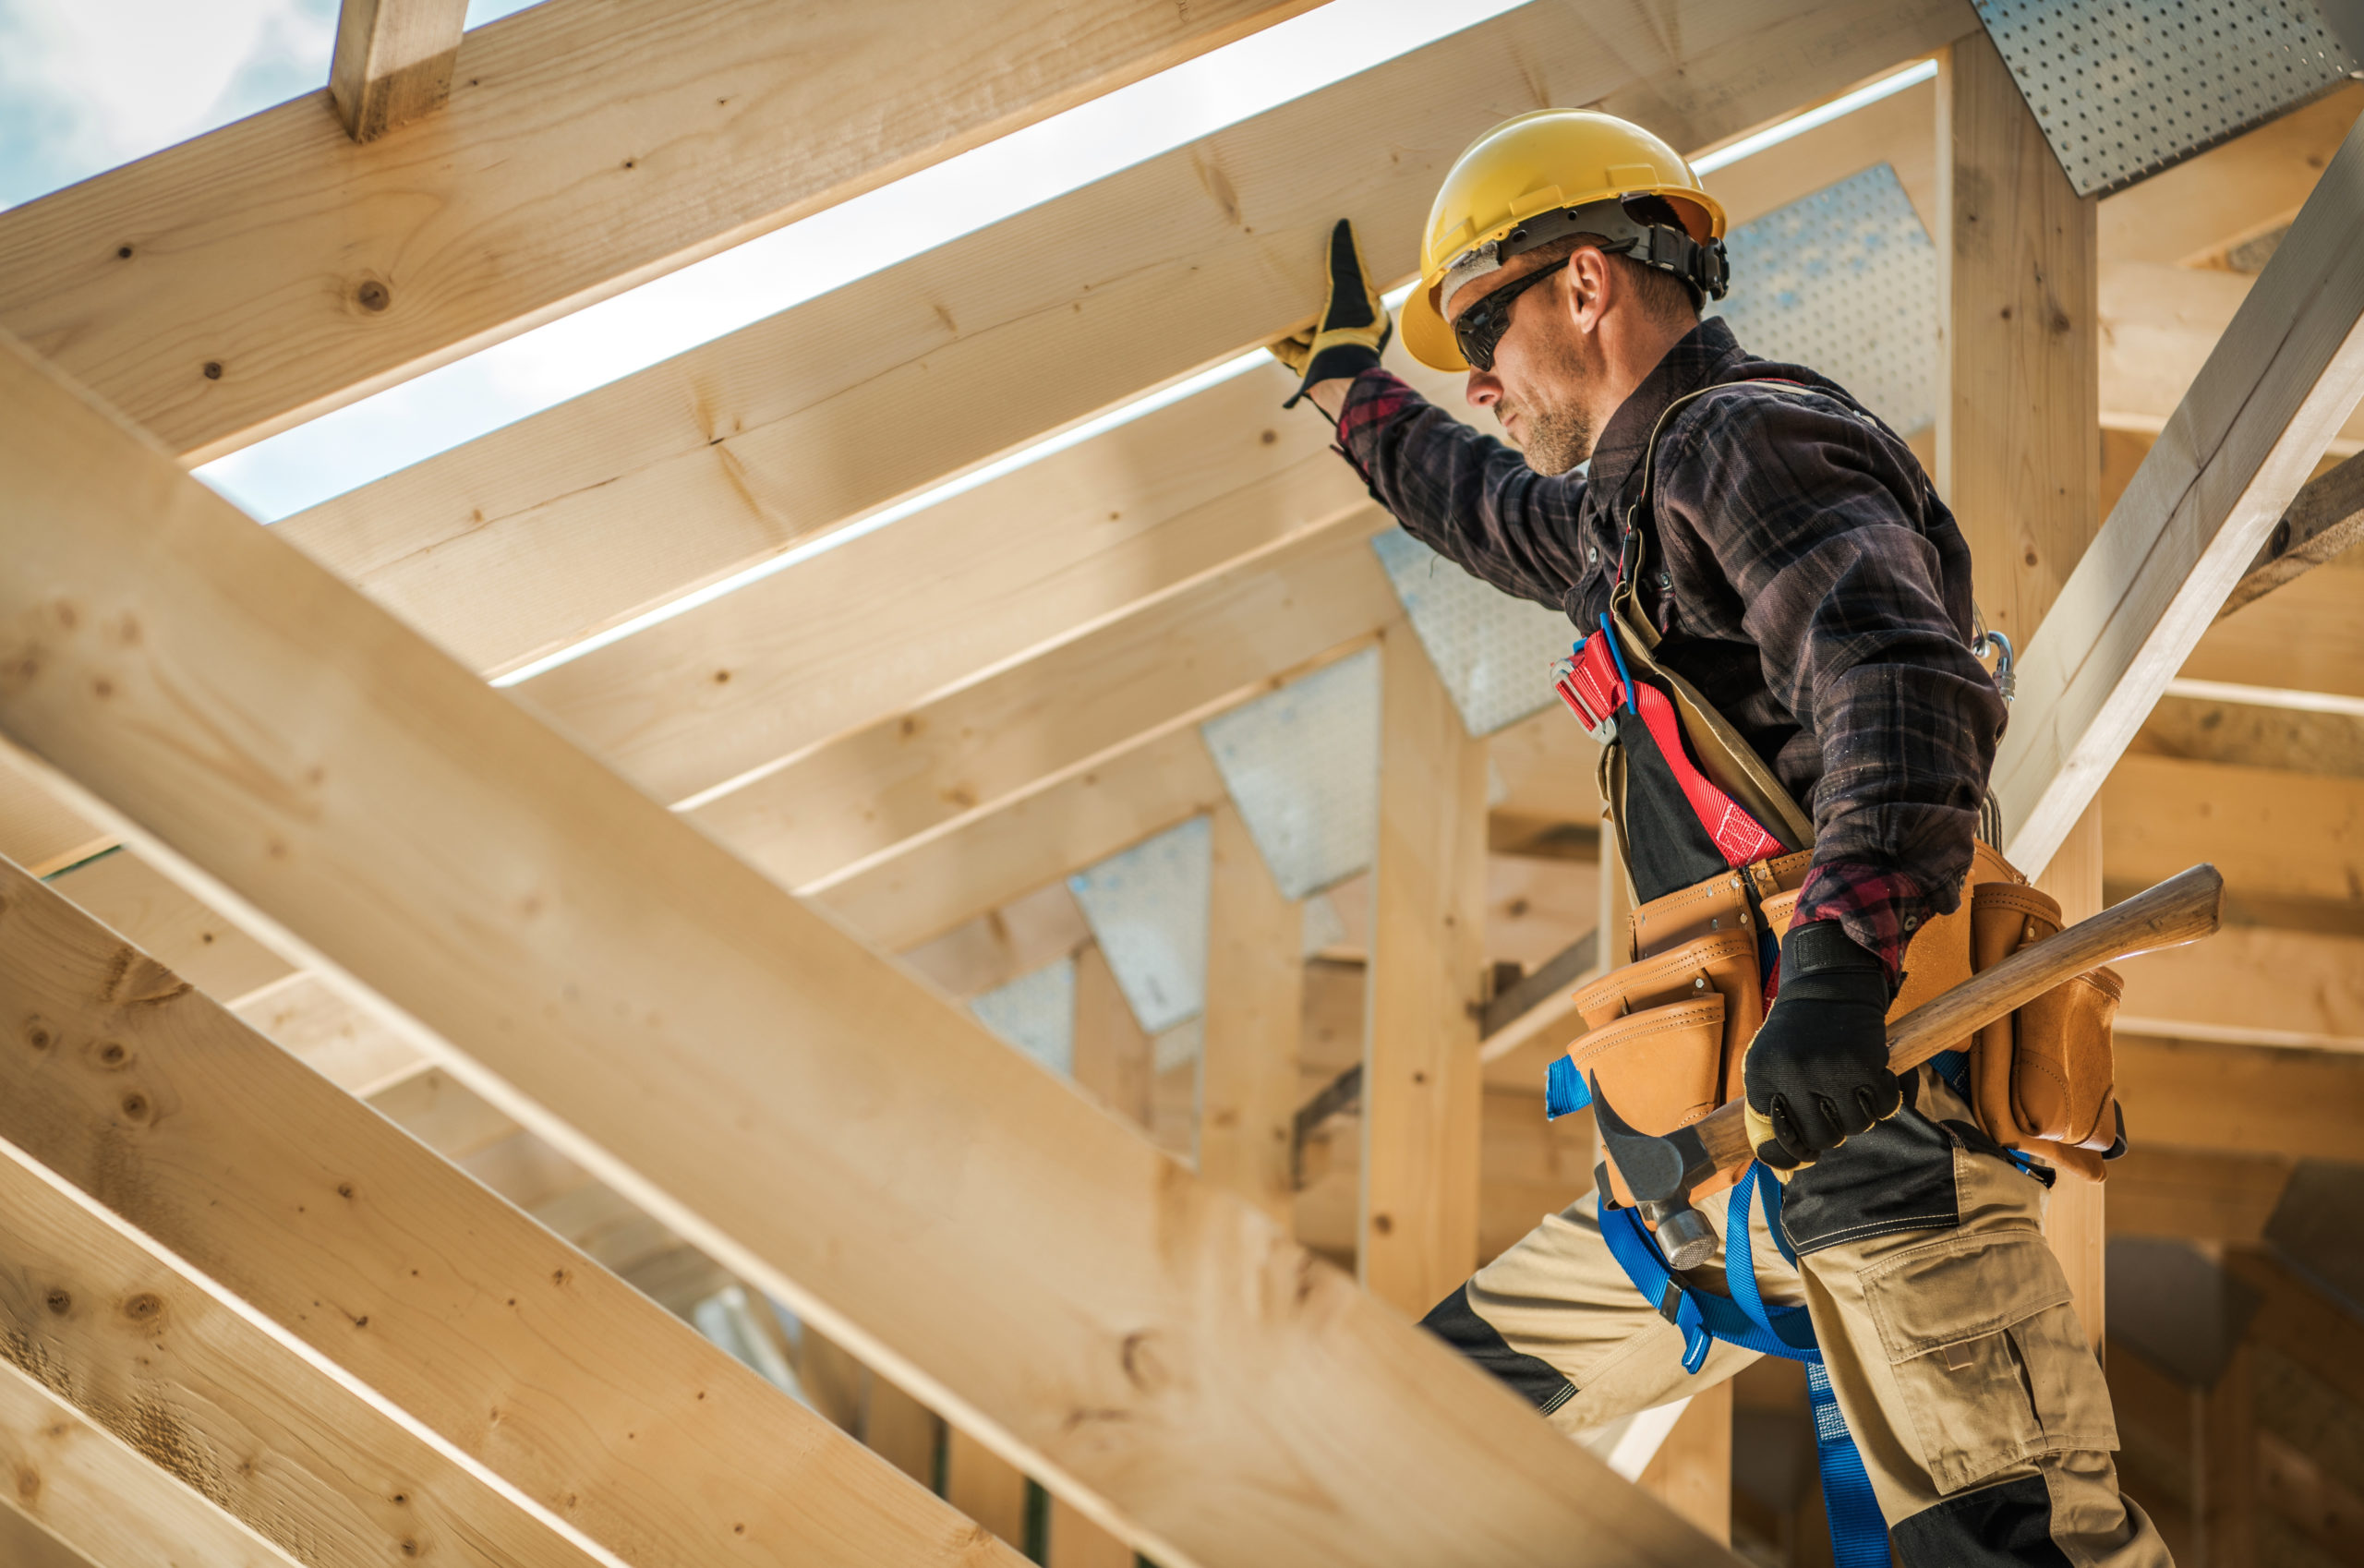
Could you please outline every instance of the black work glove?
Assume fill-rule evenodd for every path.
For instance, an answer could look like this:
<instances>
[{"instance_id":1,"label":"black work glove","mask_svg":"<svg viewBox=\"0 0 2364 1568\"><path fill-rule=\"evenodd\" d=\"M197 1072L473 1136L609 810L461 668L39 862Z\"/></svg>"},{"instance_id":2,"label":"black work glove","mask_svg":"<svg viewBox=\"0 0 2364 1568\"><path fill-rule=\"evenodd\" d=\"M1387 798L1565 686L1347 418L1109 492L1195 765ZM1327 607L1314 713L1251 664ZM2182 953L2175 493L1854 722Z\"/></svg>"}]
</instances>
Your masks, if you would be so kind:
<instances>
[{"instance_id":1,"label":"black work glove","mask_svg":"<svg viewBox=\"0 0 2364 1568\"><path fill-rule=\"evenodd\" d=\"M1381 352L1392 336L1393 323L1364 262L1350 221L1342 219L1334 225L1328 249L1327 292L1321 312L1313 326L1269 345L1271 353L1300 379L1299 388L1282 406L1293 407L1315 382L1350 377L1381 365Z\"/></svg>"},{"instance_id":2,"label":"black work glove","mask_svg":"<svg viewBox=\"0 0 2364 1568\"><path fill-rule=\"evenodd\" d=\"M1885 1016L1892 1000L1888 974L1879 959L1849 939L1837 923L1818 922L1791 929L1781 947L1779 988L1773 1007L1747 1050L1743 1064L1747 1126L1757 1157L1779 1173L1801 1167L1899 1111L1901 1085L1888 1067Z\"/></svg>"}]
</instances>

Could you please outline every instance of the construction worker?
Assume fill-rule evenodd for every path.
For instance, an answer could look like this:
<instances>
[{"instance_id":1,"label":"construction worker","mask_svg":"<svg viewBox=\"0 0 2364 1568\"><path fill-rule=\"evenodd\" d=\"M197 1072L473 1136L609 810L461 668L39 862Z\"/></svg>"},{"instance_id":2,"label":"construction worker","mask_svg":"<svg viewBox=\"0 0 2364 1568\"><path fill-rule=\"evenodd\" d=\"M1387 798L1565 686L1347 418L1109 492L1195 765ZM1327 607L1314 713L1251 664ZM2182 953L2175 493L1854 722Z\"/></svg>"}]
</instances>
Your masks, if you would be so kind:
<instances>
[{"instance_id":1,"label":"construction worker","mask_svg":"<svg viewBox=\"0 0 2364 1568\"><path fill-rule=\"evenodd\" d=\"M1738 923L1787 935L1756 937L1770 1009L1751 1014L1719 1097L1744 1098L1763 1174L1742 1182L1714 1263L1670 1277L1623 1207L1588 1194L1481 1270L1424 1321L1575 1436L1698 1390L1769 1350L1799 1357L1842 1416L1861 1463L1826 1443L1825 1485L1842 1566L1888 1554L1913 1568L2017 1562L2129 1568L2169 1561L2155 1527L2117 1491L2109 1395L2040 1224L2056 1162L2017 1157L1983 1127L1958 1059L1897 1077L1887 1068L1884 1021L1917 959L1915 935L1958 920L2005 702L1972 651L1972 562L1961 534L1902 440L1814 369L1752 357L1702 306L1724 291L1723 211L1679 154L1642 128L1598 112L1548 110L1515 117L1478 139L1449 171L1422 237L1421 275L1402 313L1406 349L1434 369L1466 370L1465 401L1498 422L1507 442L1459 423L1379 366L1393 327L1346 223L1332 237L1326 307L1313 327L1273 349L1336 428L1339 450L1406 530L1492 586L1566 612L1609 696L1579 710L1609 744L1613 844L1640 909L1663 911L1696 891L1755 879ZM1651 1071L1694 1070L1670 1043L1633 1056L1617 1097L1646 1099Z\"/></svg>"}]
</instances>

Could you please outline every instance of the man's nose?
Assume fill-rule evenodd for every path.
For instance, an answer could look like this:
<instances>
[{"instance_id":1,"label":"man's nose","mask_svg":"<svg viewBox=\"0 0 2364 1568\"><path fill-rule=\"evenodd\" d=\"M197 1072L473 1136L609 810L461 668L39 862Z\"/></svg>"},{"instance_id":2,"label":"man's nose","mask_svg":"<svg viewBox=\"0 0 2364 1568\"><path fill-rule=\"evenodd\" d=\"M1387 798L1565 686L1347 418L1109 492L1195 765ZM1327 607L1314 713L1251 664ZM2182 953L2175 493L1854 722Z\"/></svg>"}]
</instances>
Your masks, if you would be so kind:
<instances>
[{"instance_id":1,"label":"man's nose","mask_svg":"<svg viewBox=\"0 0 2364 1568\"><path fill-rule=\"evenodd\" d=\"M1468 373L1465 388L1465 397L1471 406L1482 411L1491 409L1502 395L1502 385L1499 379L1490 372L1473 369Z\"/></svg>"}]
</instances>

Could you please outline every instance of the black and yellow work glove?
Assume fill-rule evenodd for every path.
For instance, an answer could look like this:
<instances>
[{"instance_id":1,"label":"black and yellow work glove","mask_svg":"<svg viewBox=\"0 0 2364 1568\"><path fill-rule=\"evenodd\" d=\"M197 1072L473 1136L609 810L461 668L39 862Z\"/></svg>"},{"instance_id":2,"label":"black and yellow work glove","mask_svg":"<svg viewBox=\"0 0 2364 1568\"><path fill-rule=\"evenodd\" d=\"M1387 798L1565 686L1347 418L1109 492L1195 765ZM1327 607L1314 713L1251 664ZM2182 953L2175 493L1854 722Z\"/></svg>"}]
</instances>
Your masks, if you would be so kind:
<instances>
[{"instance_id":1,"label":"black and yellow work glove","mask_svg":"<svg viewBox=\"0 0 2364 1568\"><path fill-rule=\"evenodd\" d=\"M1298 389L1282 406L1293 408L1311 386L1322 380L1352 377L1379 366L1381 353L1392 335L1393 324L1361 255L1350 221L1342 219L1333 227L1328 249L1328 287L1322 309L1313 327L1272 344L1270 352L1301 380Z\"/></svg>"},{"instance_id":2,"label":"black and yellow work glove","mask_svg":"<svg viewBox=\"0 0 2364 1568\"><path fill-rule=\"evenodd\" d=\"M1782 945L1778 997L1744 1056L1745 1118L1755 1154L1779 1175L1810 1164L1843 1141L1897 1113L1902 1104L1900 1081L1888 1066L1886 1015L1891 1001L1888 971L1877 958L1851 940L1836 922L1817 922L1792 928Z\"/></svg>"}]
</instances>

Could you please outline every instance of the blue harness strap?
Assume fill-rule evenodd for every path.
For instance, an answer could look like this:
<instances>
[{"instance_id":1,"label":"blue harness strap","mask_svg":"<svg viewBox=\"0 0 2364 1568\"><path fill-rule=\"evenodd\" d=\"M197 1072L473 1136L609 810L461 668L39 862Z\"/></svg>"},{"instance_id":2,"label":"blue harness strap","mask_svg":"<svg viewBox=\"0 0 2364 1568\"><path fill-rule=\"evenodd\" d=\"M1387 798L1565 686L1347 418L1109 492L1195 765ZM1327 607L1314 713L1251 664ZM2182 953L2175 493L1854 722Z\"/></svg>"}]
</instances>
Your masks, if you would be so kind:
<instances>
[{"instance_id":1,"label":"blue harness strap","mask_svg":"<svg viewBox=\"0 0 2364 1568\"><path fill-rule=\"evenodd\" d=\"M1761 1188L1771 1232L1783 1257L1794 1268L1797 1261L1780 1224L1780 1187L1769 1168L1758 1164L1734 1187L1728 1207L1724 1258L1730 1297L1677 1282L1634 1209L1610 1206L1605 1190L1598 1196L1600 1230L1613 1256L1644 1297L1684 1333L1684 1370L1696 1374L1716 1340L1804 1364L1835 1568L1886 1568L1890 1562L1887 1528L1860 1455L1844 1422L1806 1309L1767 1306L1755 1278L1750 1226L1752 1204Z\"/></svg>"}]
</instances>

